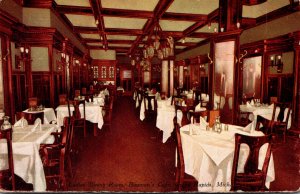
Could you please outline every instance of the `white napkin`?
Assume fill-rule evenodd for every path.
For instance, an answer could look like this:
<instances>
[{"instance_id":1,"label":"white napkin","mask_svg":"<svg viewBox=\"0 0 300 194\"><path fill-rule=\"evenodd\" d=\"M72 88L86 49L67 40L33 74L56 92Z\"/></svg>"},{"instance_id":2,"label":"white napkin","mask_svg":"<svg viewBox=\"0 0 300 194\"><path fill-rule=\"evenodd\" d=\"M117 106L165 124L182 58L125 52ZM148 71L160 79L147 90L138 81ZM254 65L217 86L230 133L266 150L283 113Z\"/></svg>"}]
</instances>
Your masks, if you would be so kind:
<instances>
[{"instance_id":1,"label":"white napkin","mask_svg":"<svg viewBox=\"0 0 300 194\"><path fill-rule=\"evenodd\" d=\"M171 97L167 99L167 105L171 105L172 101L172 97Z\"/></svg>"},{"instance_id":2,"label":"white napkin","mask_svg":"<svg viewBox=\"0 0 300 194\"><path fill-rule=\"evenodd\" d=\"M23 127L21 128L28 126L28 122L23 116L21 119L17 121L14 125L14 127Z\"/></svg>"},{"instance_id":3,"label":"white napkin","mask_svg":"<svg viewBox=\"0 0 300 194\"><path fill-rule=\"evenodd\" d=\"M254 105L254 101L252 99L250 104L253 106Z\"/></svg>"},{"instance_id":4,"label":"white napkin","mask_svg":"<svg viewBox=\"0 0 300 194\"><path fill-rule=\"evenodd\" d=\"M41 119L39 118L37 118L34 123L34 125L32 129L30 130L33 132L37 131L41 131L42 129L41 123Z\"/></svg>"},{"instance_id":5,"label":"white napkin","mask_svg":"<svg viewBox=\"0 0 300 194\"><path fill-rule=\"evenodd\" d=\"M205 118L204 118L200 116L200 127L201 129L205 129L206 131L206 126L208 126L208 124Z\"/></svg>"},{"instance_id":6,"label":"white napkin","mask_svg":"<svg viewBox=\"0 0 300 194\"><path fill-rule=\"evenodd\" d=\"M251 105L249 101L246 102L246 107L251 107Z\"/></svg>"},{"instance_id":7,"label":"white napkin","mask_svg":"<svg viewBox=\"0 0 300 194\"><path fill-rule=\"evenodd\" d=\"M184 100L182 103L182 106L186 106L186 104Z\"/></svg>"},{"instance_id":8,"label":"white napkin","mask_svg":"<svg viewBox=\"0 0 300 194\"><path fill-rule=\"evenodd\" d=\"M196 104L195 111L200 111L201 109L201 104L200 102L197 106Z\"/></svg>"},{"instance_id":9,"label":"white napkin","mask_svg":"<svg viewBox=\"0 0 300 194\"><path fill-rule=\"evenodd\" d=\"M252 130L252 122L250 123L242 129L242 130L246 132L251 133L252 132L251 128Z\"/></svg>"},{"instance_id":10,"label":"white napkin","mask_svg":"<svg viewBox=\"0 0 300 194\"><path fill-rule=\"evenodd\" d=\"M201 94L201 99L204 101L209 101L209 95L207 94Z\"/></svg>"}]
</instances>

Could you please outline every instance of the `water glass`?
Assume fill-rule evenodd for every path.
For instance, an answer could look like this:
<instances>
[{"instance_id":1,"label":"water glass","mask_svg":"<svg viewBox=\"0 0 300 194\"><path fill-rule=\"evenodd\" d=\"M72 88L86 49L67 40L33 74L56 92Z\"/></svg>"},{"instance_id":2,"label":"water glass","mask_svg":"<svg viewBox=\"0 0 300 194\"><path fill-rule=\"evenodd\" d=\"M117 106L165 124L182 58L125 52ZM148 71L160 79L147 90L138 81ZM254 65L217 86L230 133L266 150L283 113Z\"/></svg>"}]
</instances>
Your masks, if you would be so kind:
<instances>
[{"instance_id":1,"label":"water glass","mask_svg":"<svg viewBox=\"0 0 300 194\"><path fill-rule=\"evenodd\" d=\"M225 124L225 126L224 130L227 131L228 131L228 124Z\"/></svg>"},{"instance_id":2,"label":"water glass","mask_svg":"<svg viewBox=\"0 0 300 194\"><path fill-rule=\"evenodd\" d=\"M206 131L210 131L210 129L209 125L206 125Z\"/></svg>"}]
</instances>

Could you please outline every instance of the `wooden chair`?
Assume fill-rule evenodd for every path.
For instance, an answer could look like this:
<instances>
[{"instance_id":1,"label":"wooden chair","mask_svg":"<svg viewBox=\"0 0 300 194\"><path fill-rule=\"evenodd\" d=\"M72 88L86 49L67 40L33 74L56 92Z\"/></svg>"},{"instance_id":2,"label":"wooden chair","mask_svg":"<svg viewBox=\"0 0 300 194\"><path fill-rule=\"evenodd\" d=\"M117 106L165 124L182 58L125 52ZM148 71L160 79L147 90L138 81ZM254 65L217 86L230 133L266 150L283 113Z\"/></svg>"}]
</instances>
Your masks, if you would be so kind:
<instances>
[{"instance_id":1,"label":"wooden chair","mask_svg":"<svg viewBox=\"0 0 300 194\"><path fill-rule=\"evenodd\" d=\"M75 90L74 94L74 98L78 98L76 97L80 96L80 90Z\"/></svg>"},{"instance_id":2,"label":"wooden chair","mask_svg":"<svg viewBox=\"0 0 300 194\"><path fill-rule=\"evenodd\" d=\"M231 187L230 191L235 191L239 190L246 191L264 191L268 190L265 185L266 178L271 154L272 140L272 135L262 136L247 136L239 134L235 134L235 147L233 163L231 179ZM241 144L245 144L249 146L249 155L246 161L244 168L244 172L240 173L237 172L238 167L240 150ZM266 143L268 144L266 155L263 161L262 169L258 169L259 153L260 148Z\"/></svg>"},{"instance_id":3,"label":"wooden chair","mask_svg":"<svg viewBox=\"0 0 300 194\"><path fill-rule=\"evenodd\" d=\"M59 97L59 105L67 105L67 99L68 101L67 96L66 94L65 94L60 94Z\"/></svg>"},{"instance_id":4,"label":"wooden chair","mask_svg":"<svg viewBox=\"0 0 300 194\"><path fill-rule=\"evenodd\" d=\"M201 91L197 89L196 89L194 90L193 91L193 99L194 99L196 104L198 104L201 100Z\"/></svg>"},{"instance_id":5,"label":"wooden chair","mask_svg":"<svg viewBox=\"0 0 300 194\"><path fill-rule=\"evenodd\" d=\"M274 122L275 121L269 120L259 115L257 115L255 130L257 131L261 131L266 135L273 134Z\"/></svg>"},{"instance_id":6,"label":"wooden chair","mask_svg":"<svg viewBox=\"0 0 300 194\"><path fill-rule=\"evenodd\" d=\"M276 102L278 103L274 103L274 107L271 120L274 121L274 133L277 133L278 131L282 131L283 135L283 141L286 142L286 136L288 124L289 118L290 117L291 105L290 103L282 103ZM279 114L278 112L279 109Z\"/></svg>"},{"instance_id":7,"label":"wooden chair","mask_svg":"<svg viewBox=\"0 0 300 194\"><path fill-rule=\"evenodd\" d=\"M161 92L160 96L161 100L165 100L167 97L165 92Z\"/></svg>"},{"instance_id":8,"label":"wooden chair","mask_svg":"<svg viewBox=\"0 0 300 194\"><path fill-rule=\"evenodd\" d=\"M44 122L44 112L40 111L42 112L23 112L24 117L27 121L29 125L33 125L36 119L38 118L42 119L41 120L42 125Z\"/></svg>"},{"instance_id":9,"label":"wooden chair","mask_svg":"<svg viewBox=\"0 0 300 194\"><path fill-rule=\"evenodd\" d=\"M185 174L185 166L183 152L181 139L180 132L180 128L177 122L177 117L175 116L173 120L175 135L176 133L176 138L177 156L177 165L175 171L175 181L177 186L178 184L178 188L177 189L179 192L182 191L182 187L184 182L197 182L196 180L192 178L188 178Z\"/></svg>"},{"instance_id":10,"label":"wooden chair","mask_svg":"<svg viewBox=\"0 0 300 194\"><path fill-rule=\"evenodd\" d=\"M8 166L9 168L5 170L1 170L0 173L0 189L11 190L16 190L16 183L14 171L13 155L12 142L12 129L8 129L6 130L0 130L0 139L5 139L7 143L7 150Z\"/></svg>"},{"instance_id":11,"label":"wooden chair","mask_svg":"<svg viewBox=\"0 0 300 194\"><path fill-rule=\"evenodd\" d=\"M157 101L155 97L156 96L150 96L147 94L144 95L144 100L145 114L145 118L150 119L155 119L157 114ZM150 102L154 101L154 107L152 107L152 103Z\"/></svg>"},{"instance_id":12,"label":"wooden chair","mask_svg":"<svg viewBox=\"0 0 300 194\"><path fill-rule=\"evenodd\" d=\"M139 104L138 108L139 107L140 107L142 103L144 96L144 91L142 90L138 90L137 93L137 97Z\"/></svg>"},{"instance_id":13,"label":"wooden chair","mask_svg":"<svg viewBox=\"0 0 300 194\"><path fill-rule=\"evenodd\" d=\"M270 104L277 103L278 102L278 98L273 96L274 97L270 97Z\"/></svg>"},{"instance_id":14,"label":"wooden chair","mask_svg":"<svg viewBox=\"0 0 300 194\"><path fill-rule=\"evenodd\" d=\"M184 98L183 97L179 95L180 96L176 95L173 95L171 101L171 105L180 104L181 105L184 100Z\"/></svg>"},{"instance_id":15,"label":"wooden chair","mask_svg":"<svg viewBox=\"0 0 300 194\"><path fill-rule=\"evenodd\" d=\"M32 97L28 98L28 107L31 108L37 108L38 104L38 98L36 97Z\"/></svg>"},{"instance_id":16,"label":"wooden chair","mask_svg":"<svg viewBox=\"0 0 300 194\"><path fill-rule=\"evenodd\" d=\"M205 111L193 111L189 112L190 116L190 122L193 123L200 123L200 116L204 118L205 117L207 118L209 114L208 115L209 111L207 110L203 110Z\"/></svg>"},{"instance_id":17,"label":"wooden chair","mask_svg":"<svg viewBox=\"0 0 300 194\"><path fill-rule=\"evenodd\" d=\"M55 138L54 144L40 144L40 154L44 168L45 176L47 183L47 190L66 190L67 186L65 172L65 162L67 162L69 168L71 168L70 163L69 153L70 145L69 146L70 140L67 138L71 138L71 131L72 127L67 117L64 117L64 125L61 132L55 132L51 133Z\"/></svg>"},{"instance_id":18,"label":"wooden chair","mask_svg":"<svg viewBox=\"0 0 300 194\"><path fill-rule=\"evenodd\" d=\"M83 133L85 138L87 136L86 121L85 101L86 100L68 100L68 107L69 117L73 116L74 118L74 128L83 128ZM81 113L79 107L82 103L83 109L83 118L81 118ZM73 114L71 114L71 110L70 105L73 105L74 109Z\"/></svg>"},{"instance_id":19,"label":"wooden chair","mask_svg":"<svg viewBox=\"0 0 300 194\"><path fill-rule=\"evenodd\" d=\"M111 128L112 118L112 114L114 101L114 97L110 97L110 99L108 105L102 107L102 109L104 113L103 119L104 123L103 125L108 127L109 131Z\"/></svg>"},{"instance_id":20,"label":"wooden chair","mask_svg":"<svg viewBox=\"0 0 300 194\"><path fill-rule=\"evenodd\" d=\"M82 89L81 87L81 95L85 96L86 94L87 96L87 88L83 87Z\"/></svg>"},{"instance_id":21,"label":"wooden chair","mask_svg":"<svg viewBox=\"0 0 300 194\"><path fill-rule=\"evenodd\" d=\"M237 113L238 119L238 124L242 126L245 126L249 124L250 123L252 122L249 120L250 112L245 112L238 110L238 115Z\"/></svg>"},{"instance_id":22,"label":"wooden chair","mask_svg":"<svg viewBox=\"0 0 300 194\"><path fill-rule=\"evenodd\" d=\"M190 122L188 118L188 113L189 115L190 111L195 109L195 106L187 106L189 105L185 106L177 105L175 103L175 114L177 119L177 114L178 110L181 110L182 114L181 126L183 126L189 124Z\"/></svg>"}]
</instances>

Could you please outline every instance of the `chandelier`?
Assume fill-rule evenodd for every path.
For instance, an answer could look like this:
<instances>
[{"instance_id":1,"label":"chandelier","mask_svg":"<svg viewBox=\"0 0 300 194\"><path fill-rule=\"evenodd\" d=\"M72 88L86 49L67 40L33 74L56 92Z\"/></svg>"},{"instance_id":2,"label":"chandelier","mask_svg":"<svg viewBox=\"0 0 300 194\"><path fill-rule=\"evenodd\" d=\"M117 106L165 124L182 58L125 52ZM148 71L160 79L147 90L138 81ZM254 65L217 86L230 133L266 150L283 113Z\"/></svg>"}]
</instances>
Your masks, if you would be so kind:
<instances>
[{"instance_id":1,"label":"chandelier","mask_svg":"<svg viewBox=\"0 0 300 194\"><path fill-rule=\"evenodd\" d=\"M147 43L144 45L143 50L143 56L146 60L146 58L152 59L156 54L160 60L166 59L170 56L174 56L174 41L172 37L170 36L164 36L162 32L162 30L158 22L157 21L152 31L150 32L148 37L147 38Z\"/></svg>"},{"instance_id":2,"label":"chandelier","mask_svg":"<svg viewBox=\"0 0 300 194\"><path fill-rule=\"evenodd\" d=\"M163 60L169 58L170 56L174 56L174 41L173 37L169 36L164 36L161 28L158 21L157 21L154 27L147 37L147 40L145 44L142 48L141 51L137 51L137 53L141 53L142 58L140 63L140 67L141 65L143 71L149 71L151 67L151 61L154 56L156 56L161 60ZM135 59L131 59L131 64L134 65L135 63Z\"/></svg>"}]
</instances>

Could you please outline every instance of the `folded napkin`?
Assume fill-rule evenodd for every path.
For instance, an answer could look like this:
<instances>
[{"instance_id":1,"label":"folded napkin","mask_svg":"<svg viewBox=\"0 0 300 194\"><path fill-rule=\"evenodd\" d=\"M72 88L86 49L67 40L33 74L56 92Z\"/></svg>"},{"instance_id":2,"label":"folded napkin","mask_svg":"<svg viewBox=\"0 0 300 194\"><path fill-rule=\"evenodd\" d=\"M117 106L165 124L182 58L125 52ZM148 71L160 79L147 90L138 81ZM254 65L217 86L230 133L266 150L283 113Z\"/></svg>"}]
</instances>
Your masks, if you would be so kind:
<instances>
[{"instance_id":1,"label":"folded napkin","mask_svg":"<svg viewBox=\"0 0 300 194\"><path fill-rule=\"evenodd\" d=\"M14 127L20 127L24 128L24 127L28 126L28 122L23 116L21 119L17 121L14 125Z\"/></svg>"},{"instance_id":2,"label":"folded napkin","mask_svg":"<svg viewBox=\"0 0 300 194\"><path fill-rule=\"evenodd\" d=\"M201 104L200 102L197 106L196 104L195 111L201 111Z\"/></svg>"},{"instance_id":3,"label":"folded napkin","mask_svg":"<svg viewBox=\"0 0 300 194\"><path fill-rule=\"evenodd\" d=\"M254 104L254 100L251 100L250 104L253 106Z\"/></svg>"},{"instance_id":4,"label":"folded napkin","mask_svg":"<svg viewBox=\"0 0 300 194\"><path fill-rule=\"evenodd\" d=\"M242 129L244 131L250 133L252 132L252 122L250 123Z\"/></svg>"},{"instance_id":5,"label":"folded napkin","mask_svg":"<svg viewBox=\"0 0 300 194\"><path fill-rule=\"evenodd\" d=\"M200 128L206 130L206 128L208 125L208 123L205 118L204 118L200 116Z\"/></svg>"},{"instance_id":6,"label":"folded napkin","mask_svg":"<svg viewBox=\"0 0 300 194\"><path fill-rule=\"evenodd\" d=\"M251 105L249 101L246 102L246 107L251 107Z\"/></svg>"},{"instance_id":7,"label":"folded napkin","mask_svg":"<svg viewBox=\"0 0 300 194\"><path fill-rule=\"evenodd\" d=\"M171 105L172 101L172 97L171 97L167 99L167 105Z\"/></svg>"},{"instance_id":8,"label":"folded napkin","mask_svg":"<svg viewBox=\"0 0 300 194\"><path fill-rule=\"evenodd\" d=\"M42 131L41 120L40 118L37 118L35 121L33 126L31 130L33 132L38 131Z\"/></svg>"},{"instance_id":9,"label":"folded napkin","mask_svg":"<svg viewBox=\"0 0 300 194\"><path fill-rule=\"evenodd\" d=\"M182 101L182 106L186 106L186 105L185 101Z\"/></svg>"},{"instance_id":10,"label":"folded napkin","mask_svg":"<svg viewBox=\"0 0 300 194\"><path fill-rule=\"evenodd\" d=\"M204 101L209 101L209 95L207 94L201 94L201 99Z\"/></svg>"}]
</instances>

